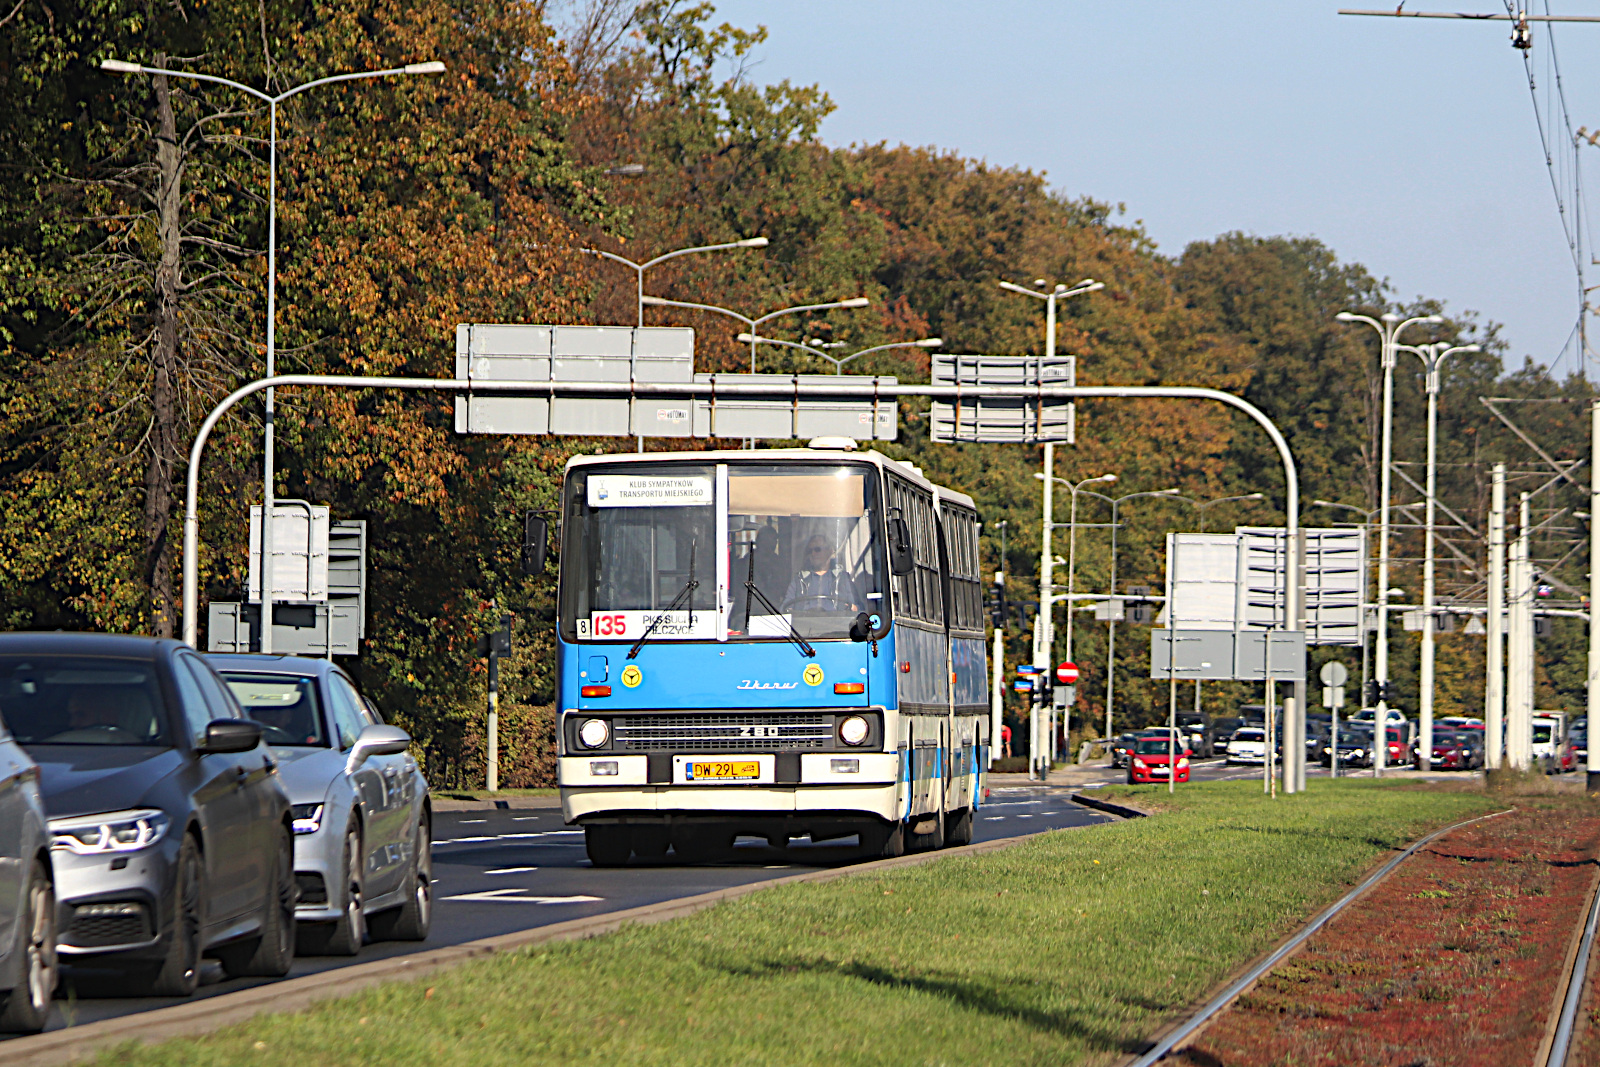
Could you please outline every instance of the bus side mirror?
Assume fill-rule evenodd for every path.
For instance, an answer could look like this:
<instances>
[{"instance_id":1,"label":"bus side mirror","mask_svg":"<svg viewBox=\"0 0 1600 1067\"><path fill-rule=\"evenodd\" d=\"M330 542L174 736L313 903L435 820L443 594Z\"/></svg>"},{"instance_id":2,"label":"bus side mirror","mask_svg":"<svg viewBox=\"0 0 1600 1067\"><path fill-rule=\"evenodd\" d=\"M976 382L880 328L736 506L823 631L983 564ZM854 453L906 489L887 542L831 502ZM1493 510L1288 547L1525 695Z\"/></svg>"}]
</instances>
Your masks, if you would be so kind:
<instances>
[{"instance_id":1,"label":"bus side mirror","mask_svg":"<svg viewBox=\"0 0 1600 1067\"><path fill-rule=\"evenodd\" d=\"M863 612L858 614L851 624L849 630L849 636L852 641L859 642L867 641L871 636L874 628L872 616Z\"/></svg>"},{"instance_id":2,"label":"bus side mirror","mask_svg":"<svg viewBox=\"0 0 1600 1067\"><path fill-rule=\"evenodd\" d=\"M524 517L524 535L522 549L522 573L526 576L541 575L545 568L548 546L549 528L548 519L529 510Z\"/></svg>"},{"instance_id":3,"label":"bus side mirror","mask_svg":"<svg viewBox=\"0 0 1600 1067\"><path fill-rule=\"evenodd\" d=\"M914 562L911 549L911 542L908 525L902 516L893 515L888 520L890 563L892 573L898 576L910 574L914 569Z\"/></svg>"}]
</instances>

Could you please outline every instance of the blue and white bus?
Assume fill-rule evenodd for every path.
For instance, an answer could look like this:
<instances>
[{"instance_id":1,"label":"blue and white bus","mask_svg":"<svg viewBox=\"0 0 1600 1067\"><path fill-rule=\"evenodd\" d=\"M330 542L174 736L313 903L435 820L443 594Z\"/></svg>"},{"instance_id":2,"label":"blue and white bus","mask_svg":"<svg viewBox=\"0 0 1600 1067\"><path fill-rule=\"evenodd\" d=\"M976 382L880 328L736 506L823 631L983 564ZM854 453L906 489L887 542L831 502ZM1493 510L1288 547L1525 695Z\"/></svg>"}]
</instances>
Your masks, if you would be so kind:
<instances>
[{"instance_id":1,"label":"blue and white bus","mask_svg":"<svg viewBox=\"0 0 1600 1067\"><path fill-rule=\"evenodd\" d=\"M968 842L982 796L990 743L976 512L970 497L930 483L918 469L875 452L857 453L849 439L816 439L806 448L573 457L565 474L559 592L558 775L565 819L584 828L589 856L597 866L675 855L692 863L726 855L737 836L760 836L777 848L806 835L815 843L857 835L865 850L882 855Z\"/></svg>"}]
</instances>

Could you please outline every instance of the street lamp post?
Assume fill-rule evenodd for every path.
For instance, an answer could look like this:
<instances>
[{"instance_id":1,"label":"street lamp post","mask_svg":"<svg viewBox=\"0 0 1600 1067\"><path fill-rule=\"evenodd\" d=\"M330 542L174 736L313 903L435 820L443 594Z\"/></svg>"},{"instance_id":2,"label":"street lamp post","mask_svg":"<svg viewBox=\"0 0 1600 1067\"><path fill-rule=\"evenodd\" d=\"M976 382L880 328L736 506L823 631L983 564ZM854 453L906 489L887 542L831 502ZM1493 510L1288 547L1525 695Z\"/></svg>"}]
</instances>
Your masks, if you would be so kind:
<instances>
[{"instance_id":1,"label":"street lamp post","mask_svg":"<svg viewBox=\"0 0 1600 1067\"><path fill-rule=\"evenodd\" d=\"M266 331L266 378L275 377L276 243L276 176L278 107L282 102L308 89L337 82L380 77L444 73L446 65L437 61L409 64L396 68L334 75L307 82L275 95L224 77L148 66L106 58L100 65L102 70L127 74L152 74L210 82L228 86L261 100L269 106L269 168L268 301ZM273 614L273 515L276 505L274 483L275 390L265 389L263 492L260 559L261 598L260 652L272 652Z\"/></svg>"},{"instance_id":2,"label":"street lamp post","mask_svg":"<svg viewBox=\"0 0 1600 1067\"><path fill-rule=\"evenodd\" d=\"M672 300L653 296L640 296L643 305L673 307L705 311L725 315L745 324L748 328L747 336L751 337L751 373L755 373L756 343L760 324L784 315L810 311L866 307L871 301L865 297L850 298L845 300L787 307L753 318L719 306L692 302Z\"/></svg>"},{"instance_id":3,"label":"street lamp post","mask_svg":"<svg viewBox=\"0 0 1600 1067\"><path fill-rule=\"evenodd\" d=\"M1434 528L1436 501L1437 435L1438 401L1440 390L1440 369L1445 359L1456 352L1480 352L1480 345L1447 346L1444 342L1418 346L1395 346L1412 352L1422 360L1426 371L1427 415L1427 450L1424 534L1425 542L1423 584L1423 626L1421 644L1419 715L1421 721L1420 768L1425 771L1431 769L1434 716L1435 683L1435 557Z\"/></svg>"},{"instance_id":4,"label":"street lamp post","mask_svg":"<svg viewBox=\"0 0 1600 1067\"><path fill-rule=\"evenodd\" d=\"M1041 541L1039 610L1036 615L1033 648L1033 665L1042 670L1049 669L1053 644L1052 567L1054 558L1051 543L1053 516L1053 442L1045 442L1043 458L1042 531ZM1027 288L1003 280L998 283L1002 289L1046 301L1046 333L1045 358L1054 358L1056 342L1057 301L1105 288L1104 283L1087 278L1071 287L1059 283L1048 291ZM1039 738L1038 715L1030 715L1030 778L1043 778L1048 772L1048 763L1037 776L1032 769L1038 767ZM1035 285L1044 285L1044 280L1036 280Z\"/></svg>"},{"instance_id":5,"label":"street lamp post","mask_svg":"<svg viewBox=\"0 0 1600 1067\"><path fill-rule=\"evenodd\" d=\"M942 346L942 338L926 338L913 341L889 343L864 349L842 358L837 358L809 344L764 337L749 333L739 333L736 339L741 342L768 344L797 349L828 360L834 364L836 374L842 373L842 365L861 356L883 350L906 347L935 348Z\"/></svg>"},{"instance_id":6,"label":"street lamp post","mask_svg":"<svg viewBox=\"0 0 1600 1067\"><path fill-rule=\"evenodd\" d=\"M1395 313L1385 313L1378 318L1341 311L1334 317L1340 322L1364 322L1379 332L1381 344L1381 361L1384 378L1380 481L1380 537L1378 575L1379 597L1374 673L1380 684L1388 681L1388 656L1387 637L1389 586L1390 509L1393 424L1393 384L1397 339L1407 326L1417 323L1438 324L1445 320L1439 315L1417 316L1402 320ZM1376 706L1373 767L1374 777L1381 777L1386 759L1387 737L1387 702L1380 698Z\"/></svg>"},{"instance_id":7,"label":"street lamp post","mask_svg":"<svg viewBox=\"0 0 1600 1067\"><path fill-rule=\"evenodd\" d=\"M1067 661L1074 662L1073 644L1074 626L1075 556L1077 521L1077 495L1084 485L1100 483L1113 483L1117 481L1117 475L1108 473L1100 476L1087 478L1075 483L1065 479L1056 478L1056 482L1069 488L1070 492L1068 573L1066 602L1066 644L1064 656ZM1045 475L1036 472L1034 478L1042 480ZM1054 608L1053 602L1049 608L1052 620ZM1070 744L1067 759L1071 761Z\"/></svg>"},{"instance_id":8,"label":"street lamp post","mask_svg":"<svg viewBox=\"0 0 1600 1067\"><path fill-rule=\"evenodd\" d=\"M635 271L637 286L637 325L642 327L644 323L644 306L646 302L644 291L644 275L646 270L661 263L685 255L715 251L745 248L763 248L769 244L768 237L759 236L732 242L686 248L668 252L641 263L605 250L589 248L579 248L580 253L602 257L627 266Z\"/></svg>"}]
</instances>

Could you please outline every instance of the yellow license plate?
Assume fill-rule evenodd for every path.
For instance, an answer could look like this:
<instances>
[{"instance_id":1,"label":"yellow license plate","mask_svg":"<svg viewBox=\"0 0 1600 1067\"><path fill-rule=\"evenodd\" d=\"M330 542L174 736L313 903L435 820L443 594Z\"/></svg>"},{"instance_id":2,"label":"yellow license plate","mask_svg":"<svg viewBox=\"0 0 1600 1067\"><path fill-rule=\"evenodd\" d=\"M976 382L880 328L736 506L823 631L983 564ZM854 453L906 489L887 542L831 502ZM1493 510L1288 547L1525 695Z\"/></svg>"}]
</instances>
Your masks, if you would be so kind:
<instances>
[{"instance_id":1,"label":"yellow license plate","mask_svg":"<svg viewBox=\"0 0 1600 1067\"><path fill-rule=\"evenodd\" d=\"M712 761L688 763L686 776L688 780L755 780L760 778L760 765L758 761Z\"/></svg>"}]
</instances>

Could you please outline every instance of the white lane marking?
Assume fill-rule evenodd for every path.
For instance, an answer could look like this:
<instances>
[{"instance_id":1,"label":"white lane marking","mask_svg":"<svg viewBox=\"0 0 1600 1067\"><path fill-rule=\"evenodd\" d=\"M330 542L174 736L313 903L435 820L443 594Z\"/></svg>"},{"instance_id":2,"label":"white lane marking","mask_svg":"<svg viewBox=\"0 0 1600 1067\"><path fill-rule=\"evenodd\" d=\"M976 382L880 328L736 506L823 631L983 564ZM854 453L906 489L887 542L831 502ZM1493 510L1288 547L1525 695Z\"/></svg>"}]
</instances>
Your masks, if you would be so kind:
<instances>
[{"instance_id":1,"label":"white lane marking","mask_svg":"<svg viewBox=\"0 0 1600 1067\"><path fill-rule=\"evenodd\" d=\"M1045 800L1032 800L1028 801L992 802L982 805L989 808L998 807L1039 805L1045 803Z\"/></svg>"},{"instance_id":2,"label":"white lane marking","mask_svg":"<svg viewBox=\"0 0 1600 1067\"><path fill-rule=\"evenodd\" d=\"M1002 816L993 816L989 817L985 817L984 821L1001 821L1006 817Z\"/></svg>"},{"instance_id":3,"label":"white lane marking","mask_svg":"<svg viewBox=\"0 0 1600 1067\"><path fill-rule=\"evenodd\" d=\"M582 835L584 830L558 830L556 831L530 832L513 833L485 836L473 836L450 839L437 839L432 842L433 846L456 843L476 843L488 841L509 840L528 840L551 836L565 836Z\"/></svg>"},{"instance_id":4,"label":"white lane marking","mask_svg":"<svg viewBox=\"0 0 1600 1067\"><path fill-rule=\"evenodd\" d=\"M545 816L531 816L527 817L513 817L510 821L535 821L544 817Z\"/></svg>"},{"instance_id":5,"label":"white lane marking","mask_svg":"<svg viewBox=\"0 0 1600 1067\"><path fill-rule=\"evenodd\" d=\"M487 870L481 873L486 875L499 875L530 872L537 870L537 867L529 866L521 866Z\"/></svg>"},{"instance_id":6,"label":"white lane marking","mask_svg":"<svg viewBox=\"0 0 1600 1067\"><path fill-rule=\"evenodd\" d=\"M487 823L488 819L464 819L459 821L459 825Z\"/></svg>"},{"instance_id":7,"label":"white lane marking","mask_svg":"<svg viewBox=\"0 0 1600 1067\"><path fill-rule=\"evenodd\" d=\"M1021 819L1034 817L1033 813L1020 813L1010 817Z\"/></svg>"},{"instance_id":8,"label":"white lane marking","mask_svg":"<svg viewBox=\"0 0 1600 1067\"><path fill-rule=\"evenodd\" d=\"M522 896L516 895L528 892L525 888L512 887L508 888L442 897L443 901L482 902L503 902L548 905L601 901L605 898L585 895L565 896Z\"/></svg>"}]
</instances>

